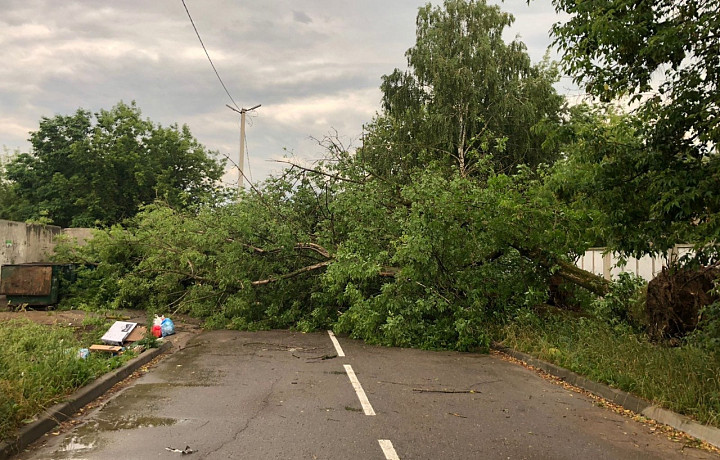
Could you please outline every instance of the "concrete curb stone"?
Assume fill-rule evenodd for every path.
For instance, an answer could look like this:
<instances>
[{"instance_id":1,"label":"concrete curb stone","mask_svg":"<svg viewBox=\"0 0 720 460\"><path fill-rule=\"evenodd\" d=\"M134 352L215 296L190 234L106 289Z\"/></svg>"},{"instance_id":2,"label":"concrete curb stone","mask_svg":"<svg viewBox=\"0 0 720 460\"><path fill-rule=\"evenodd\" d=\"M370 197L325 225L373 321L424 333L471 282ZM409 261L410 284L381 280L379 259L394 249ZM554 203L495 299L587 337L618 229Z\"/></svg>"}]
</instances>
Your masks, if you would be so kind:
<instances>
[{"instance_id":1,"label":"concrete curb stone","mask_svg":"<svg viewBox=\"0 0 720 460\"><path fill-rule=\"evenodd\" d=\"M133 359L120 368L104 375L69 396L67 400L49 408L34 422L20 429L17 437L13 440L0 442L0 460L4 460L20 452L26 447L56 427L59 423L68 419L84 406L101 396L116 384L129 376L135 371L172 347L172 343L166 341L162 346L148 351Z\"/></svg>"},{"instance_id":2,"label":"concrete curb stone","mask_svg":"<svg viewBox=\"0 0 720 460\"><path fill-rule=\"evenodd\" d=\"M690 435L714 446L720 448L720 429L699 423L687 417L655 405L648 401L604 384L592 381L576 373L553 364L533 357L525 353L501 346L494 346L493 348L561 379L570 384L591 392L625 408Z\"/></svg>"}]
</instances>

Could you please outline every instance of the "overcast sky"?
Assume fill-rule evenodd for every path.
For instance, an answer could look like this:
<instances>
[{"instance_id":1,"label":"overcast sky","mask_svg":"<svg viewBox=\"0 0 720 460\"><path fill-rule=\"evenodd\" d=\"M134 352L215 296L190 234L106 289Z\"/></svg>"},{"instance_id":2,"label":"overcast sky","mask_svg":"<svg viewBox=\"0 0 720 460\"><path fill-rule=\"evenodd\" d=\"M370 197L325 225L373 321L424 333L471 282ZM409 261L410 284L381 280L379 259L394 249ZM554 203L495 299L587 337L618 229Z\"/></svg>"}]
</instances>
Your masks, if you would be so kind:
<instances>
[{"instance_id":1,"label":"overcast sky","mask_svg":"<svg viewBox=\"0 0 720 460\"><path fill-rule=\"evenodd\" d=\"M80 107L93 111L135 100L146 118L164 125L187 124L201 144L238 159L239 116L224 105L231 102L216 77L196 37L181 0L62 1L50 0L0 0L0 145L12 150L28 151L28 132L36 129L41 117L72 113ZM261 1L185 0L191 14L213 61L233 98L242 108L263 104L248 120L247 137L250 170L255 181L281 168L270 160L293 154L305 161L322 156L322 150L312 141L336 129L346 143L357 142L363 127L380 108L380 77L406 65L404 52L414 44L416 12L425 0L267 0ZM524 40L534 63L540 60L550 44L549 29L558 20L549 0L534 0L529 7L525 0L489 1L514 14L517 22L507 37ZM559 91L573 91L565 79L559 85Z\"/></svg>"}]
</instances>

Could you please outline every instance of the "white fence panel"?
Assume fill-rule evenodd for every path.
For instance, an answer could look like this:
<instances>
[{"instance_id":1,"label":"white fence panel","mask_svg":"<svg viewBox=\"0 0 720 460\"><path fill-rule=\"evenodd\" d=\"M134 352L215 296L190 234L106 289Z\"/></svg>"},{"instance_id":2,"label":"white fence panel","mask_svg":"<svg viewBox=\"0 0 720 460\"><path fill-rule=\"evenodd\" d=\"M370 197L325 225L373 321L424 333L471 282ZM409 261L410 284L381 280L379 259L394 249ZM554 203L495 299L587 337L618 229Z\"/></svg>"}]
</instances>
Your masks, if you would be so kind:
<instances>
[{"instance_id":1,"label":"white fence panel","mask_svg":"<svg viewBox=\"0 0 720 460\"><path fill-rule=\"evenodd\" d=\"M673 262L686 255L692 255L693 252L692 245L682 244L684 245L677 245L666 254L658 257L644 256L639 259L633 257L627 258L625 265L620 265L620 257L615 253L605 253L606 248L590 248L584 255L580 257L576 263L578 267L610 280L617 277L621 272L629 272L641 277L647 281L652 280L657 274L661 272L663 267L668 266L668 260Z\"/></svg>"}]
</instances>

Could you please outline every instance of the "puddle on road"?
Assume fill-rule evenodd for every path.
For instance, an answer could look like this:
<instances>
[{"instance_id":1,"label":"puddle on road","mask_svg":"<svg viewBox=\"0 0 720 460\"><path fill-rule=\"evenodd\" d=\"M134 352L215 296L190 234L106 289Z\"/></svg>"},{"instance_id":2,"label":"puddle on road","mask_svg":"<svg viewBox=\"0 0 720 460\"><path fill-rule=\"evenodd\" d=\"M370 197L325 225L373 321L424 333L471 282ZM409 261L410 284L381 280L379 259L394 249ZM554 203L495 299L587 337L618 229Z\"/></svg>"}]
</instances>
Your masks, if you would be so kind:
<instances>
[{"instance_id":1,"label":"puddle on road","mask_svg":"<svg viewBox=\"0 0 720 460\"><path fill-rule=\"evenodd\" d=\"M108 442L102 436L103 432L124 430L174 425L179 421L175 419L150 416L139 416L137 417L128 417L109 420L107 419L99 419L91 421L75 429L72 433L68 434L59 447L53 454L52 459L66 459L81 458Z\"/></svg>"},{"instance_id":2,"label":"puddle on road","mask_svg":"<svg viewBox=\"0 0 720 460\"><path fill-rule=\"evenodd\" d=\"M115 431L148 427L167 426L177 424L177 419L149 416L139 416L137 417L129 417L113 419L100 419L91 421L83 425L76 430L78 436L90 435L98 432L111 431Z\"/></svg>"},{"instance_id":3,"label":"puddle on road","mask_svg":"<svg viewBox=\"0 0 720 460\"><path fill-rule=\"evenodd\" d=\"M51 459L66 459L81 458L85 455L104 444L104 442L98 434L81 436L76 434L72 434L67 436L60 446L52 455Z\"/></svg>"},{"instance_id":4,"label":"puddle on road","mask_svg":"<svg viewBox=\"0 0 720 460\"><path fill-rule=\"evenodd\" d=\"M85 458L92 452L104 446L109 441L103 433L142 428L169 426L178 423L176 419L151 415L154 408L159 407L167 397L163 395L167 393L168 385L160 385L146 384L132 387L118 397L110 401L97 412L90 420L74 429L66 435L51 458L66 459L78 459Z\"/></svg>"}]
</instances>

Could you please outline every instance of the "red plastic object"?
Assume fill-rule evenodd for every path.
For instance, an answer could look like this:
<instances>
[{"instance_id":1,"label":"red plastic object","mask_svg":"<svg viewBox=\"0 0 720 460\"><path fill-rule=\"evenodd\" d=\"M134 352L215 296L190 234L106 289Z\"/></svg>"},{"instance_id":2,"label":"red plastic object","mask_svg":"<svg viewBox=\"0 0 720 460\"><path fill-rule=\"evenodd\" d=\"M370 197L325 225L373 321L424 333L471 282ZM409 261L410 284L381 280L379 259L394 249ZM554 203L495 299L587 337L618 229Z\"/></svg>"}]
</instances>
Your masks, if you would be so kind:
<instances>
[{"instance_id":1,"label":"red plastic object","mask_svg":"<svg viewBox=\"0 0 720 460\"><path fill-rule=\"evenodd\" d=\"M153 325L152 329L152 333L156 338L160 338L162 335L162 330L160 325Z\"/></svg>"}]
</instances>

